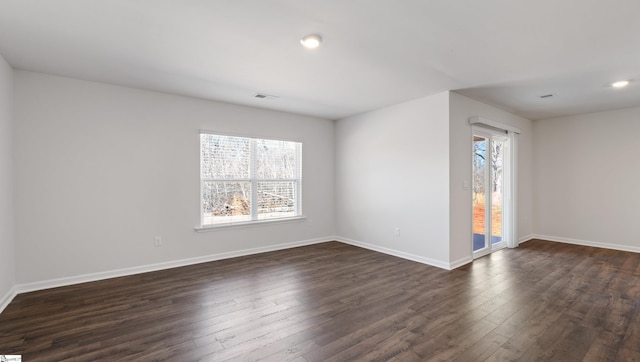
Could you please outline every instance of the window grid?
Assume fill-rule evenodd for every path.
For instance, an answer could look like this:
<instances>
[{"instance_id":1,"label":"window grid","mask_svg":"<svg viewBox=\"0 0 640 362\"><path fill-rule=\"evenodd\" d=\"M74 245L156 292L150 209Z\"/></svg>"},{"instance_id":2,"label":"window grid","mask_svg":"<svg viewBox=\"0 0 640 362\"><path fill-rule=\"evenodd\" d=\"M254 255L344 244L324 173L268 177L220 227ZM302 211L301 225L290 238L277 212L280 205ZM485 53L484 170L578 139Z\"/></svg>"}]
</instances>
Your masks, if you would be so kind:
<instances>
[{"instance_id":1,"label":"window grid","mask_svg":"<svg viewBox=\"0 0 640 362\"><path fill-rule=\"evenodd\" d=\"M301 185L302 181L301 164L301 143L241 137L225 136L201 132L201 226L211 226L269 220L301 216ZM246 175L249 177L233 177Z\"/></svg>"}]
</instances>

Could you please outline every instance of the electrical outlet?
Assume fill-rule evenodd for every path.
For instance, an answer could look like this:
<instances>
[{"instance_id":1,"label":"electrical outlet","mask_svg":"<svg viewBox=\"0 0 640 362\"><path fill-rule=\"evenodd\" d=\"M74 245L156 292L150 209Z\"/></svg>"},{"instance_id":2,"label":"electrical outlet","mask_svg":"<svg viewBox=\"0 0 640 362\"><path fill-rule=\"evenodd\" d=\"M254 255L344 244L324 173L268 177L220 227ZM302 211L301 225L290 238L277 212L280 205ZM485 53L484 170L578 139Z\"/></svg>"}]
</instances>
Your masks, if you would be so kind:
<instances>
[{"instance_id":1,"label":"electrical outlet","mask_svg":"<svg viewBox=\"0 0 640 362\"><path fill-rule=\"evenodd\" d=\"M159 247L162 246L162 238L159 236L155 236L154 239L154 245L155 247Z\"/></svg>"},{"instance_id":2,"label":"electrical outlet","mask_svg":"<svg viewBox=\"0 0 640 362\"><path fill-rule=\"evenodd\" d=\"M399 237L400 235L400 229L399 227L395 227L395 228L394 232L396 237Z\"/></svg>"}]
</instances>

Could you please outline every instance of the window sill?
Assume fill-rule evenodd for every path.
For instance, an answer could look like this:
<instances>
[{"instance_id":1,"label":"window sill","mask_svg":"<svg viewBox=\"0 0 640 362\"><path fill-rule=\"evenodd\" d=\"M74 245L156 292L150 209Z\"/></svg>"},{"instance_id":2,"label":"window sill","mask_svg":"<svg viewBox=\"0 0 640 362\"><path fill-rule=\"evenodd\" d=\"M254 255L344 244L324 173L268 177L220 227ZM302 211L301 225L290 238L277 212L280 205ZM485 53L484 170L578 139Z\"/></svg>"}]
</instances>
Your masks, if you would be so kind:
<instances>
[{"instance_id":1,"label":"window sill","mask_svg":"<svg viewBox=\"0 0 640 362\"><path fill-rule=\"evenodd\" d=\"M193 229L197 232L206 232L215 231L223 229L236 228L242 228L247 227L285 223L298 222L306 220L306 216L296 216L294 217L282 218L262 220L252 221L247 221L227 223L215 224L209 225L197 226Z\"/></svg>"}]
</instances>

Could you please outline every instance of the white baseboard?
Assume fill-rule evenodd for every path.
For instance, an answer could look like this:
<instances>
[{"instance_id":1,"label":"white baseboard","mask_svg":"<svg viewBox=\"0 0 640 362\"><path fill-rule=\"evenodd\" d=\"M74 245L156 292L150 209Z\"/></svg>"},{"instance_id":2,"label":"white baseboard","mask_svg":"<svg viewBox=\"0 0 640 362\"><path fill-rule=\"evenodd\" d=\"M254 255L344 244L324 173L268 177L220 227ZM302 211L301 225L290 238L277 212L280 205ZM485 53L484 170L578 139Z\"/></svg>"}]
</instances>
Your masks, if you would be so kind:
<instances>
[{"instance_id":1,"label":"white baseboard","mask_svg":"<svg viewBox=\"0 0 640 362\"><path fill-rule=\"evenodd\" d=\"M451 270L452 268L450 263L424 257L417 255L396 250L371 244L342 237L336 235L335 240L347 244L371 250L385 254L394 256L428 265L444 269Z\"/></svg>"},{"instance_id":2,"label":"white baseboard","mask_svg":"<svg viewBox=\"0 0 640 362\"><path fill-rule=\"evenodd\" d=\"M519 243L521 244L536 238L534 234L530 234L519 238Z\"/></svg>"},{"instance_id":3,"label":"white baseboard","mask_svg":"<svg viewBox=\"0 0 640 362\"><path fill-rule=\"evenodd\" d=\"M468 256L455 261L450 263L448 269L451 270L456 269L460 267L470 263L473 262L473 258L472 256Z\"/></svg>"},{"instance_id":4,"label":"white baseboard","mask_svg":"<svg viewBox=\"0 0 640 362\"><path fill-rule=\"evenodd\" d=\"M113 278L155 271L179 267L219 260L262 253L316 244L332 241L336 240L332 238L320 238L255 248L222 253L159 263L127 268L55 279L16 285L13 289L15 294L9 299L13 299L16 294L58 287Z\"/></svg>"},{"instance_id":5,"label":"white baseboard","mask_svg":"<svg viewBox=\"0 0 640 362\"><path fill-rule=\"evenodd\" d=\"M556 242L578 245L602 248L615 250L632 252L636 253L640 253L640 247L624 245L610 243L606 243L591 241L576 239L546 235L534 234L534 238Z\"/></svg>"},{"instance_id":6,"label":"white baseboard","mask_svg":"<svg viewBox=\"0 0 640 362\"><path fill-rule=\"evenodd\" d=\"M333 241L337 241L409 260L448 270L456 269L473 261L471 256L460 259L450 263L363 242L338 236L327 237L241 250L153 264L74 276L16 285L4 296L0 300L0 313L4 310L17 294L34 291L82 283L173 268L219 260L256 254ZM566 238L535 234L531 234L520 238L519 242L523 243L533 239L540 239L558 242L640 253L640 247L636 247Z\"/></svg>"},{"instance_id":7,"label":"white baseboard","mask_svg":"<svg viewBox=\"0 0 640 362\"><path fill-rule=\"evenodd\" d=\"M0 300L0 312L1 314L4 310L10 303L15 297L18 294L16 290L16 287L14 286L7 292L5 296L3 296Z\"/></svg>"}]
</instances>

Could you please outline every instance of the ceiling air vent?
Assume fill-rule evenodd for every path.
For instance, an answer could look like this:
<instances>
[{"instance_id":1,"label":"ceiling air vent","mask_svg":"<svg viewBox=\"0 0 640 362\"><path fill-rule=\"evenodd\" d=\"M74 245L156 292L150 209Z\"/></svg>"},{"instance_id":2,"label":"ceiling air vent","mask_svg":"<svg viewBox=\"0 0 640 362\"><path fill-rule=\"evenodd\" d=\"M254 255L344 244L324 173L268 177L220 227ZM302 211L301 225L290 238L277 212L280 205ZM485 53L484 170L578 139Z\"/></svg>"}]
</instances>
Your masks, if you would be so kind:
<instances>
[{"instance_id":1,"label":"ceiling air vent","mask_svg":"<svg viewBox=\"0 0 640 362\"><path fill-rule=\"evenodd\" d=\"M549 94L547 94L539 96L539 98L543 99L554 98L555 96L555 94L551 93Z\"/></svg>"},{"instance_id":2,"label":"ceiling air vent","mask_svg":"<svg viewBox=\"0 0 640 362\"><path fill-rule=\"evenodd\" d=\"M258 93L254 95L254 98L262 99L275 100L280 98L277 96L264 94Z\"/></svg>"}]
</instances>

